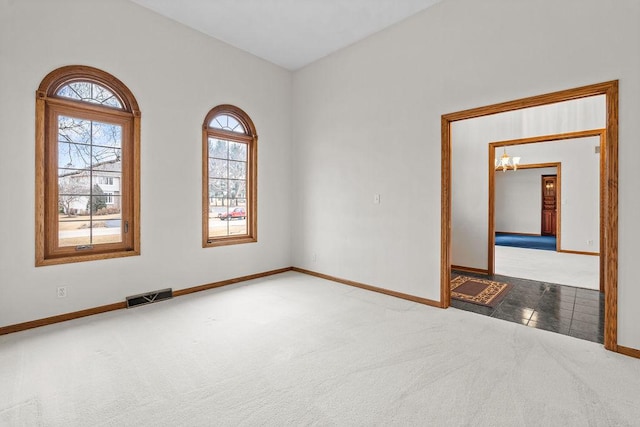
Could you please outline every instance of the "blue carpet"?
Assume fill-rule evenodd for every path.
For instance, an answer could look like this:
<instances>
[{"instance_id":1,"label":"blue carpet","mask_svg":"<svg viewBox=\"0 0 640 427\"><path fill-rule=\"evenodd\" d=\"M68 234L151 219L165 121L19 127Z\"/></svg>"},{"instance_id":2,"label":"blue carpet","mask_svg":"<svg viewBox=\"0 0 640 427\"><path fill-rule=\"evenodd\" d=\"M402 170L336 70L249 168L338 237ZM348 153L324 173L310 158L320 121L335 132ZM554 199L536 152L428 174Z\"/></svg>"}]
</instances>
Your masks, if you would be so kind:
<instances>
[{"instance_id":1,"label":"blue carpet","mask_svg":"<svg viewBox=\"0 0 640 427\"><path fill-rule=\"evenodd\" d=\"M532 249L550 250L555 251L556 249L556 236L535 236L521 235L502 233L496 233L495 240L495 245L525 248Z\"/></svg>"}]
</instances>

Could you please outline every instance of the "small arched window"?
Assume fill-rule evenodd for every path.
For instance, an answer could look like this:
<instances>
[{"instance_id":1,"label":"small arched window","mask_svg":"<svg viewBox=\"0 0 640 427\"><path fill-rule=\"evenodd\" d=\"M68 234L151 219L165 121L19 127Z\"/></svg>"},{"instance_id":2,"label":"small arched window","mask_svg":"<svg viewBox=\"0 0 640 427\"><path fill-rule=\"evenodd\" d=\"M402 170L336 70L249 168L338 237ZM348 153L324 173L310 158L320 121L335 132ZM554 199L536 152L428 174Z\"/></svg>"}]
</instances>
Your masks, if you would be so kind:
<instances>
[{"instance_id":1,"label":"small arched window","mask_svg":"<svg viewBox=\"0 0 640 427\"><path fill-rule=\"evenodd\" d=\"M139 254L139 160L140 114L135 98L126 86L114 76L95 68L84 66L66 66L53 71L44 78L36 93L36 190L38 199L36 217L36 265L44 265L84 261Z\"/></svg>"},{"instance_id":2,"label":"small arched window","mask_svg":"<svg viewBox=\"0 0 640 427\"><path fill-rule=\"evenodd\" d=\"M257 168L257 136L254 125L248 115L239 108L231 105L221 105L212 109L205 118L203 129L203 247L207 247L252 242L257 241L257 190L256 186Z\"/></svg>"}]
</instances>

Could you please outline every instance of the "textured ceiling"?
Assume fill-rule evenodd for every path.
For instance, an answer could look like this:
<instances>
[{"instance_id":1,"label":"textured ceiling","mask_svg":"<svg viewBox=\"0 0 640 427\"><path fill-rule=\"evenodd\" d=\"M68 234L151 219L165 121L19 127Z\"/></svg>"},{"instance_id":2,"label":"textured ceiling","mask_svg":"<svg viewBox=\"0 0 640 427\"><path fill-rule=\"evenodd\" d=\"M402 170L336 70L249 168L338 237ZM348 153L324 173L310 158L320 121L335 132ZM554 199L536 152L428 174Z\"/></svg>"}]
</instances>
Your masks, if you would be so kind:
<instances>
[{"instance_id":1,"label":"textured ceiling","mask_svg":"<svg viewBox=\"0 0 640 427\"><path fill-rule=\"evenodd\" d=\"M131 0L138 4L229 44L290 70L295 70L366 37L433 5L442 0L178 0Z\"/></svg>"}]
</instances>

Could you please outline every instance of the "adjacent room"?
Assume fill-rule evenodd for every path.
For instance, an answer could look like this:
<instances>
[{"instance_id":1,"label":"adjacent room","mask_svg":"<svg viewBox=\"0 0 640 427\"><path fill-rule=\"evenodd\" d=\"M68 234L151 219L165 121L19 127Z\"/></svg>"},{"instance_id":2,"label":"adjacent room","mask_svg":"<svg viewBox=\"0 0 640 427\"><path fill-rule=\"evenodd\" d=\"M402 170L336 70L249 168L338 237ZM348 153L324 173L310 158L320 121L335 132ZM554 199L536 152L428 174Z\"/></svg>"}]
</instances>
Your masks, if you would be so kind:
<instances>
[{"instance_id":1,"label":"adjacent room","mask_svg":"<svg viewBox=\"0 0 640 427\"><path fill-rule=\"evenodd\" d=\"M452 129L452 242L452 263L458 285L452 305L458 308L555 332L603 343L605 324L605 286L600 274L599 239L607 220L599 210L606 204L600 182L605 182L605 150L606 117L605 96L591 96L573 100L480 117L455 123ZM462 296L464 277L477 284L477 273L505 285L490 303ZM474 284L475 294L481 295L482 288Z\"/></svg>"},{"instance_id":2,"label":"adjacent room","mask_svg":"<svg viewBox=\"0 0 640 427\"><path fill-rule=\"evenodd\" d=\"M635 0L487 0L213 1L125 0L0 0L0 426L169 425L633 425L640 417L640 310L640 291L633 268L640 252L638 244L640 129L640 4ZM546 249L503 245L505 235L511 242L527 236L546 241ZM468 301L456 299L466 289Z\"/></svg>"}]
</instances>

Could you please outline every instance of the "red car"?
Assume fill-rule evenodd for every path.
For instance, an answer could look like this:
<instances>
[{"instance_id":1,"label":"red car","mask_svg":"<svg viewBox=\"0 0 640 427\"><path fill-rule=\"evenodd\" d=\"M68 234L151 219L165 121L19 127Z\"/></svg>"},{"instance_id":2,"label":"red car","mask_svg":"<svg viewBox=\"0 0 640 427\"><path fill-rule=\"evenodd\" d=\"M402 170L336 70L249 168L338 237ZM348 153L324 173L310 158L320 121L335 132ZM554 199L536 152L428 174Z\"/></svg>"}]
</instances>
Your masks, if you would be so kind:
<instances>
[{"instance_id":1,"label":"red car","mask_svg":"<svg viewBox=\"0 0 640 427\"><path fill-rule=\"evenodd\" d=\"M246 217L246 212L244 208L240 207L237 207L232 210L227 212L219 213L217 217L221 220L230 220L236 218L241 219L245 219Z\"/></svg>"}]
</instances>

